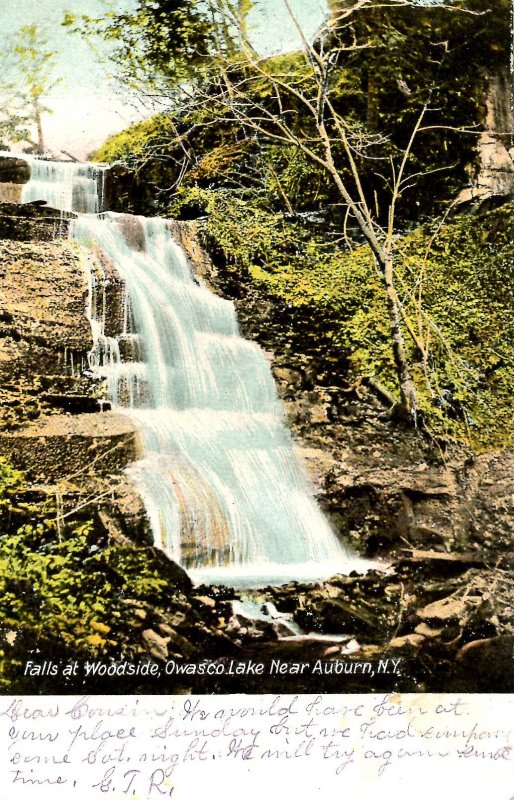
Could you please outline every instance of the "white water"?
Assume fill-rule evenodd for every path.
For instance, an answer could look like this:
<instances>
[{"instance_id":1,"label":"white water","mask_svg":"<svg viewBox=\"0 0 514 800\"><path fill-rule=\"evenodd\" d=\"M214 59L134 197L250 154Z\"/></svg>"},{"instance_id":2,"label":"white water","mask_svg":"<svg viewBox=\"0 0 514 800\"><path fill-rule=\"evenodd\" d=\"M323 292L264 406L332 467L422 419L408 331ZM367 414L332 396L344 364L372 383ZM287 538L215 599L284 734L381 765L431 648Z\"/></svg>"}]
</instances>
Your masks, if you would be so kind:
<instances>
[{"instance_id":1,"label":"white water","mask_svg":"<svg viewBox=\"0 0 514 800\"><path fill-rule=\"evenodd\" d=\"M92 213L96 214L103 210L104 203L106 167L88 163L48 161L39 157L21 153L17 154L5 152L0 152L0 156L14 157L25 160L29 165L31 170L30 181L22 186L22 203L28 203L39 200L45 200L49 207L66 212Z\"/></svg>"},{"instance_id":2,"label":"white water","mask_svg":"<svg viewBox=\"0 0 514 800\"><path fill-rule=\"evenodd\" d=\"M105 278L98 270L90 274L89 311L95 345L90 357L90 369L106 378L114 409L131 417L141 432L144 456L128 469L143 498L157 545L188 570L195 582L257 586L294 580L313 580L370 566L352 555L340 544L318 507L298 463L266 359L257 345L240 337L233 304L214 295L195 279L182 249L174 242L166 220L108 213L82 215L70 225L72 238L89 248L99 248L113 263L127 285L125 324L115 337L106 336ZM53 185L63 173L59 168L42 170L37 165L35 186L28 185L27 194L35 199L55 197ZM75 192L74 166L79 186L83 186L84 165L68 165L61 195L73 209L77 195L82 203L87 192ZM52 185L48 191L41 189L45 174Z\"/></svg>"}]
</instances>

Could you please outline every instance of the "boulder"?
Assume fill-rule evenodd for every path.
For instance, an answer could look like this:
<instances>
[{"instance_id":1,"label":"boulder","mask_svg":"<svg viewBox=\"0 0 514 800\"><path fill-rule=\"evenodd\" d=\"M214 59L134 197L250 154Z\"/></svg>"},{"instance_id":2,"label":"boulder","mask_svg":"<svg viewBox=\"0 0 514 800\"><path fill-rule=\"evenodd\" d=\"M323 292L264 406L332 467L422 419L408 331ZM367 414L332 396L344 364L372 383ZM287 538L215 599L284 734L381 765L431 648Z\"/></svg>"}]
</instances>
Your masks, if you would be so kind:
<instances>
[{"instance_id":1,"label":"boulder","mask_svg":"<svg viewBox=\"0 0 514 800\"><path fill-rule=\"evenodd\" d=\"M163 637L158 634L152 629L147 629L143 631L142 636L144 643L150 655L155 659L159 661L167 661L168 657L168 647L169 637Z\"/></svg>"},{"instance_id":2,"label":"boulder","mask_svg":"<svg viewBox=\"0 0 514 800\"><path fill-rule=\"evenodd\" d=\"M150 547L149 552L159 564L169 582L170 588L170 593L175 594L177 590L186 595L189 594L192 588L192 582L189 576L186 572L180 565L173 561L158 547Z\"/></svg>"},{"instance_id":3,"label":"boulder","mask_svg":"<svg viewBox=\"0 0 514 800\"><path fill-rule=\"evenodd\" d=\"M467 611L467 607L466 603L463 599L450 596L436 601L417 611L418 618L426 622L442 625L446 625L450 623L457 623L461 621L466 617Z\"/></svg>"},{"instance_id":4,"label":"boulder","mask_svg":"<svg viewBox=\"0 0 514 800\"><path fill-rule=\"evenodd\" d=\"M471 642L462 647L457 655L455 663L445 690L455 692L514 692L514 635L510 634Z\"/></svg>"},{"instance_id":5,"label":"boulder","mask_svg":"<svg viewBox=\"0 0 514 800\"><path fill-rule=\"evenodd\" d=\"M29 181L31 173L30 165L24 159L13 156L0 156L0 183L24 184Z\"/></svg>"},{"instance_id":6,"label":"boulder","mask_svg":"<svg viewBox=\"0 0 514 800\"><path fill-rule=\"evenodd\" d=\"M389 645L390 648L395 649L417 649L426 642L426 638L424 635L413 633L392 639Z\"/></svg>"},{"instance_id":7,"label":"boulder","mask_svg":"<svg viewBox=\"0 0 514 800\"><path fill-rule=\"evenodd\" d=\"M288 614L279 612L272 603L266 602L259 605L243 601L235 600L230 603L232 612L225 628L225 633L238 639L242 638L272 640L297 635L301 631Z\"/></svg>"},{"instance_id":8,"label":"boulder","mask_svg":"<svg viewBox=\"0 0 514 800\"><path fill-rule=\"evenodd\" d=\"M332 597L322 600L320 604L315 604L312 610L319 620L321 630L326 633L336 633L341 632L355 634L362 634L374 637L379 626L376 616L368 609L359 604Z\"/></svg>"},{"instance_id":9,"label":"boulder","mask_svg":"<svg viewBox=\"0 0 514 800\"><path fill-rule=\"evenodd\" d=\"M414 633L428 639L436 638L442 635L445 630L445 627L433 627L424 622L416 626Z\"/></svg>"}]
</instances>

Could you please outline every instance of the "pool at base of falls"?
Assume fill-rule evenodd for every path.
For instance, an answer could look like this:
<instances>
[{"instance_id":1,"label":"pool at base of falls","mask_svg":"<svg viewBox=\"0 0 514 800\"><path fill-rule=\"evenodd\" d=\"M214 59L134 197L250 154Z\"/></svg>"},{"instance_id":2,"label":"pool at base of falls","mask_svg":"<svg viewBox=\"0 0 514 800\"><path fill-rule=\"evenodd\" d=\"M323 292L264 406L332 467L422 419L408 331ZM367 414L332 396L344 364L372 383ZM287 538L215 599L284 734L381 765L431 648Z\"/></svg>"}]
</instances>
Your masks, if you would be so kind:
<instances>
[{"instance_id":1,"label":"pool at base of falls","mask_svg":"<svg viewBox=\"0 0 514 800\"><path fill-rule=\"evenodd\" d=\"M369 560L356 556L346 555L338 560L317 561L298 563L271 563L266 561L246 564L232 564L225 566L204 567L188 569L188 574L196 587L203 584L210 585L229 586L242 589L259 589L267 587L280 586L291 582L306 583L317 583L327 580L336 575L348 575L354 572L362 575L370 570L385 571L390 567L386 562Z\"/></svg>"}]
</instances>

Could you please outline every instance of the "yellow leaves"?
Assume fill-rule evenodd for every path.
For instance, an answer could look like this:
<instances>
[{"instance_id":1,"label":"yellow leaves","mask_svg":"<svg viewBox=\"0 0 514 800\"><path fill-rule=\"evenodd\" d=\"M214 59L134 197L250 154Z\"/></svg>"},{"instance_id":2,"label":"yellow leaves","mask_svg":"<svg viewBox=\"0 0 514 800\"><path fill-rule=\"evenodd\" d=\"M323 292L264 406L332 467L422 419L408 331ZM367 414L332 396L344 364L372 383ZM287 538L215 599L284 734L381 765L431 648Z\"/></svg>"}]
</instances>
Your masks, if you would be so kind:
<instances>
[{"instance_id":1,"label":"yellow leaves","mask_svg":"<svg viewBox=\"0 0 514 800\"><path fill-rule=\"evenodd\" d=\"M100 634L105 634L105 635L109 633L111 629L109 626L103 623L96 620L91 621L91 628Z\"/></svg>"},{"instance_id":2,"label":"yellow leaves","mask_svg":"<svg viewBox=\"0 0 514 800\"><path fill-rule=\"evenodd\" d=\"M98 648L105 644L105 640L98 634L93 634L85 638L90 646Z\"/></svg>"},{"instance_id":3,"label":"yellow leaves","mask_svg":"<svg viewBox=\"0 0 514 800\"><path fill-rule=\"evenodd\" d=\"M246 143L230 143L214 148L204 155L200 160L196 167L191 170L190 177L197 179L212 177L217 177L228 174L234 165L247 149Z\"/></svg>"}]
</instances>

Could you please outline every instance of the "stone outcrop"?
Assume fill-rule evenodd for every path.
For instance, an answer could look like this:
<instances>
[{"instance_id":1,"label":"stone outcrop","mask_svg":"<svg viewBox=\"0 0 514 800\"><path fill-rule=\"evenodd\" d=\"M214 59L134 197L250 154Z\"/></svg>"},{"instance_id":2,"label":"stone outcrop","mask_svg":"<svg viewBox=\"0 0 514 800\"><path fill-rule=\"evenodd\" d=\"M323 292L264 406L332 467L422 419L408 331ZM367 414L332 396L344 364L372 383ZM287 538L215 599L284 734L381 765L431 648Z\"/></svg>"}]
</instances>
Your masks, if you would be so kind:
<instances>
[{"instance_id":1,"label":"stone outcrop","mask_svg":"<svg viewBox=\"0 0 514 800\"><path fill-rule=\"evenodd\" d=\"M111 166L106 179L105 196L105 207L113 211L136 214L155 215L157 206L155 198L155 189L151 181L151 176L134 171L120 163L116 163Z\"/></svg>"},{"instance_id":2,"label":"stone outcrop","mask_svg":"<svg viewBox=\"0 0 514 800\"><path fill-rule=\"evenodd\" d=\"M22 184L6 183L0 182L0 203L17 204L22 202Z\"/></svg>"},{"instance_id":3,"label":"stone outcrop","mask_svg":"<svg viewBox=\"0 0 514 800\"><path fill-rule=\"evenodd\" d=\"M6 239L16 241L52 241L58 238L66 238L69 225L69 219L76 215L68 213L64 214L59 211L50 208L43 202L37 202L25 204L21 204L21 198L15 197L9 201L0 201L0 239Z\"/></svg>"},{"instance_id":4,"label":"stone outcrop","mask_svg":"<svg viewBox=\"0 0 514 800\"><path fill-rule=\"evenodd\" d=\"M136 539L148 538L148 526L143 521L144 513L133 498L134 490L128 482L119 478L120 470L137 457L138 447L135 430L126 418L109 412L103 385L88 372L88 354L93 345L90 324L86 317L87 269L86 257L66 238L67 224L59 212L37 203L21 206L0 204L0 272L2 280L2 294L0 300L0 454L25 471L30 479L40 487L55 486L70 508L81 504L76 493L104 498L106 482L115 487L110 508L105 508L105 499L87 507L88 513L103 513L106 529L114 530L113 518L119 517L118 500L132 521ZM106 299L122 313L124 290L108 263L104 262L100 268L106 280ZM118 525L118 531L127 534L127 525Z\"/></svg>"},{"instance_id":5,"label":"stone outcrop","mask_svg":"<svg viewBox=\"0 0 514 800\"><path fill-rule=\"evenodd\" d=\"M496 197L514 197L514 148L513 144L514 130L513 108L510 81L507 70L501 73L484 77L484 101L485 115L483 129L478 138L477 147L477 164L469 167L473 174L470 186L462 190L457 199L457 203L480 202Z\"/></svg>"},{"instance_id":6,"label":"stone outcrop","mask_svg":"<svg viewBox=\"0 0 514 800\"><path fill-rule=\"evenodd\" d=\"M0 382L2 395L0 405L0 425L18 425L42 412L66 407L81 411L81 401L90 411L99 407L94 400L95 386L81 371L92 343L89 323L84 316L85 278L78 254L69 243L61 239L50 241L19 241L4 239L0 244L0 271L2 279L2 295L0 303ZM17 217L11 217L11 224L16 225Z\"/></svg>"},{"instance_id":7,"label":"stone outcrop","mask_svg":"<svg viewBox=\"0 0 514 800\"><path fill-rule=\"evenodd\" d=\"M30 167L26 161L21 158L0 156L0 203L21 203L23 185L28 182L30 175ZM1 232L0 236L4 236Z\"/></svg>"},{"instance_id":8,"label":"stone outcrop","mask_svg":"<svg viewBox=\"0 0 514 800\"><path fill-rule=\"evenodd\" d=\"M52 483L73 477L78 484L89 476L108 476L116 473L136 459L138 450L135 431L128 419L110 412L86 414L57 414L42 417L14 432L0 432L0 455L8 458L13 465L22 468L30 479L37 483Z\"/></svg>"}]
</instances>

